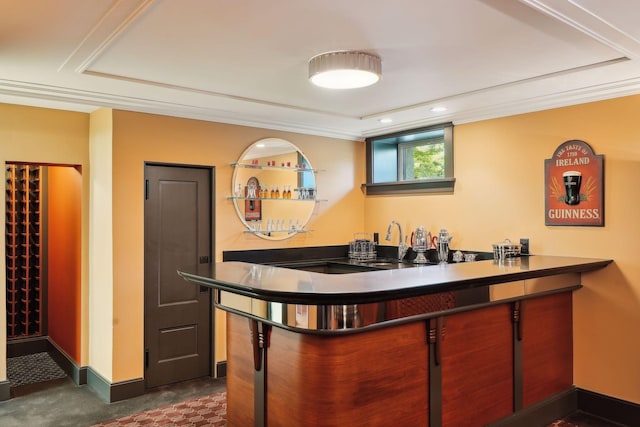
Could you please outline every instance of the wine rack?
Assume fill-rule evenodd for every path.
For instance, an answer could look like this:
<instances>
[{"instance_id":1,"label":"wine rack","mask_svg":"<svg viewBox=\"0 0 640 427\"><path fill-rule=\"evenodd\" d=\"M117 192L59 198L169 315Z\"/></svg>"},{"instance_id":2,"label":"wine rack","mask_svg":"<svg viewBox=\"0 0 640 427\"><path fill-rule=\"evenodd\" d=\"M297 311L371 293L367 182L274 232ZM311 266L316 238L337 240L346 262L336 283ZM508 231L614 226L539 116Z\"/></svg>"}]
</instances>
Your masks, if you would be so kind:
<instances>
[{"instance_id":1,"label":"wine rack","mask_svg":"<svg viewBox=\"0 0 640 427\"><path fill-rule=\"evenodd\" d=\"M6 169L6 263L7 315L7 339L42 335L42 318L41 259L41 210L40 206L41 170L39 166L16 164L7 164Z\"/></svg>"}]
</instances>

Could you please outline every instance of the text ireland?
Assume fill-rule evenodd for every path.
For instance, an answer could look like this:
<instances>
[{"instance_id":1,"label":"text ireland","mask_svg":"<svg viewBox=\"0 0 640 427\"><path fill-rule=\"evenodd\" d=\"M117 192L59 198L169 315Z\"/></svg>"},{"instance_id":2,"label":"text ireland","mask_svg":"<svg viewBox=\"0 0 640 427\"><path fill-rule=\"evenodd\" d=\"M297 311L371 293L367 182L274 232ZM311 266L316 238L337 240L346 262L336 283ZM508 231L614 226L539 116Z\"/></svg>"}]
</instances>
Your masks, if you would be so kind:
<instances>
[{"instance_id":1,"label":"text ireland","mask_svg":"<svg viewBox=\"0 0 640 427\"><path fill-rule=\"evenodd\" d=\"M591 159L589 158L591 157L579 157L577 158L570 158L556 159L555 162L555 166L560 167L586 165L590 164Z\"/></svg>"}]
</instances>

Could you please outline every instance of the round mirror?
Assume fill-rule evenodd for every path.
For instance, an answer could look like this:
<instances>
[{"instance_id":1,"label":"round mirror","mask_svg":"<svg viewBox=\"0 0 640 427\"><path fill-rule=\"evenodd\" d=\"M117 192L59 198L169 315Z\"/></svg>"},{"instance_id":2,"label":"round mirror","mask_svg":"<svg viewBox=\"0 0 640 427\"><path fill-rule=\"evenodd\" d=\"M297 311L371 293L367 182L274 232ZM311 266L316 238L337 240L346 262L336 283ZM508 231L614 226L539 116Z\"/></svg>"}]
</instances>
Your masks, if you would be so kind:
<instances>
[{"instance_id":1,"label":"round mirror","mask_svg":"<svg viewBox=\"0 0 640 427\"><path fill-rule=\"evenodd\" d=\"M313 212L317 198L315 172L308 160L295 145L285 140L277 138L266 138L258 141L250 146L241 156L237 163L232 164L235 168L232 181L232 197L238 216L247 228L246 232L254 234L262 238L273 240L283 240L301 232L307 232L306 226Z\"/></svg>"}]
</instances>

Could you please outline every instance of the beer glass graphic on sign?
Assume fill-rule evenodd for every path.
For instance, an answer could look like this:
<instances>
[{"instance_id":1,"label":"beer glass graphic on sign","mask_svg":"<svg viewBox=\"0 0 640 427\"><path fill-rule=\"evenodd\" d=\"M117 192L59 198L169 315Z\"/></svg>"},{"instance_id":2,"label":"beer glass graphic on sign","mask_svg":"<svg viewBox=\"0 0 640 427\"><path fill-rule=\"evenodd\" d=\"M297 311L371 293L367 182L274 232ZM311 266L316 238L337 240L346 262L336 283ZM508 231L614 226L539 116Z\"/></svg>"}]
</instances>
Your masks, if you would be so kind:
<instances>
[{"instance_id":1,"label":"beer glass graphic on sign","mask_svg":"<svg viewBox=\"0 0 640 427\"><path fill-rule=\"evenodd\" d=\"M581 172L577 171L567 171L563 173L563 180L565 188L566 194L566 198L565 203L568 205L578 205L580 202L580 190L582 178Z\"/></svg>"}]
</instances>

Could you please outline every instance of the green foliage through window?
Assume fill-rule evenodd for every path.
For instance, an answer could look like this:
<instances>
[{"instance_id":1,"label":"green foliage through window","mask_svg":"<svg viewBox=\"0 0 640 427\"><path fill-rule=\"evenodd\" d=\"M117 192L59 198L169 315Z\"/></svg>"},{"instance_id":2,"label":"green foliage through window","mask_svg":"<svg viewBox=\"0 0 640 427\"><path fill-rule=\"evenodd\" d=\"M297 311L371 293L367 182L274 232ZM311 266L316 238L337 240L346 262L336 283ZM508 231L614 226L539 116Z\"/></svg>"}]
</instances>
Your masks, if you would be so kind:
<instances>
[{"instance_id":1,"label":"green foliage through window","mask_svg":"<svg viewBox=\"0 0 640 427\"><path fill-rule=\"evenodd\" d=\"M425 143L418 145L402 146L398 147L402 150L403 165L404 169L403 180L425 179L434 178L445 178L445 167L444 142L438 142L436 143Z\"/></svg>"},{"instance_id":2,"label":"green foliage through window","mask_svg":"<svg viewBox=\"0 0 640 427\"><path fill-rule=\"evenodd\" d=\"M453 125L448 123L398 133L367 138L367 194L388 194L405 192L438 191L453 191Z\"/></svg>"}]
</instances>

